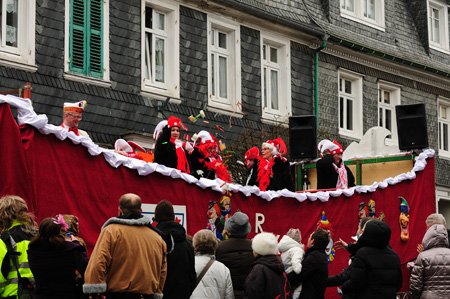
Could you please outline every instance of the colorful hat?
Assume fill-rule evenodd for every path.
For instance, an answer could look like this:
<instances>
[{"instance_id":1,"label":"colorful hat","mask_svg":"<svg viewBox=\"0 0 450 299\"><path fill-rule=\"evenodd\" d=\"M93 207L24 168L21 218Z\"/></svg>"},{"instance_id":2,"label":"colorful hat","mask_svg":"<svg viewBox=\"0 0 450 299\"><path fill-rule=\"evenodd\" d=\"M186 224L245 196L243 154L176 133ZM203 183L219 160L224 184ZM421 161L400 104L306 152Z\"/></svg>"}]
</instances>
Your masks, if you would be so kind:
<instances>
[{"instance_id":1,"label":"colorful hat","mask_svg":"<svg viewBox=\"0 0 450 299\"><path fill-rule=\"evenodd\" d=\"M114 148L118 151L123 151L129 153L136 153L136 150L139 150L145 153L146 152L144 148L143 148L135 142L129 141L128 142L123 139L119 139L117 140L116 140Z\"/></svg>"},{"instance_id":2,"label":"colorful hat","mask_svg":"<svg viewBox=\"0 0 450 299\"><path fill-rule=\"evenodd\" d=\"M162 120L164 121L159 122L157 126L156 126L154 131L153 138L155 140L157 140L160 134L165 126L168 125L168 121L166 120Z\"/></svg>"},{"instance_id":3,"label":"colorful hat","mask_svg":"<svg viewBox=\"0 0 450 299\"><path fill-rule=\"evenodd\" d=\"M198 145L212 143L217 143L216 138L208 132L204 130L203 130L196 134L196 139L194 143L194 147Z\"/></svg>"},{"instance_id":4,"label":"colorful hat","mask_svg":"<svg viewBox=\"0 0 450 299\"><path fill-rule=\"evenodd\" d=\"M343 153L343 150L341 146L335 141L332 142L326 139L323 139L318 145L318 150L320 151L321 155L322 156L323 156L323 152L326 150L332 155L338 154L339 153Z\"/></svg>"},{"instance_id":5,"label":"colorful hat","mask_svg":"<svg viewBox=\"0 0 450 299\"><path fill-rule=\"evenodd\" d=\"M85 101L79 101L81 102L71 103L64 103L63 110L64 113L74 112L77 113L82 113L84 110L87 104L87 102Z\"/></svg>"},{"instance_id":6,"label":"colorful hat","mask_svg":"<svg viewBox=\"0 0 450 299\"><path fill-rule=\"evenodd\" d=\"M265 146L271 149L273 155L284 155L287 153L287 149L285 144L283 140L281 138L277 138L273 140L269 140L262 144L263 148Z\"/></svg>"},{"instance_id":7,"label":"colorful hat","mask_svg":"<svg viewBox=\"0 0 450 299\"><path fill-rule=\"evenodd\" d=\"M401 213L408 214L409 212L409 206L407 202L403 197L399 196L398 198L401 200L401 204L400 207Z\"/></svg>"},{"instance_id":8,"label":"colorful hat","mask_svg":"<svg viewBox=\"0 0 450 299\"><path fill-rule=\"evenodd\" d=\"M188 131L188 130L179 118L172 116L170 116L167 122L168 128L177 127L183 128L184 130Z\"/></svg>"}]
</instances>

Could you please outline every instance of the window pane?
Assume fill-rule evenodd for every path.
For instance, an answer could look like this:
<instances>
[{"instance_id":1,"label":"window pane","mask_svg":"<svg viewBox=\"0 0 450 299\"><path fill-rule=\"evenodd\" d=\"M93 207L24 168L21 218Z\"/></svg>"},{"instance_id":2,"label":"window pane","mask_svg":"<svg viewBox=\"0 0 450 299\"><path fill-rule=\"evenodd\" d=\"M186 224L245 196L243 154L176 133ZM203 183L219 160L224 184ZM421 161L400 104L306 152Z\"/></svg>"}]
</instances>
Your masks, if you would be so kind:
<instances>
[{"instance_id":1,"label":"window pane","mask_svg":"<svg viewBox=\"0 0 450 299\"><path fill-rule=\"evenodd\" d=\"M386 109L385 112L386 113L385 120L385 128L392 132L392 124L391 126L392 120L392 111L390 109Z\"/></svg>"},{"instance_id":2,"label":"window pane","mask_svg":"<svg viewBox=\"0 0 450 299\"><path fill-rule=\"evenodd\" d=\"M346 117L347 125L346 129L351 130L353 130L353 105L352 103L353 101L349 99L347 99L347 113Z\"/></svg>"},{"instance_id":3,"label":"window pane","mask_svg":"<svg viewBox=\"0 0 450 299\"><path fill-rule=\"evenodd\" d=\"M225 33L219 32L218 36L219 42L219 47L225 49L227 48L227 35Z\"/></svg>"},{"instance_id":4,"label":"window pane","mask_svg":"<svg viewBox=\"0 0 450 299\"><path fill-rule=\"evenodd\" d=\"M443 124L443 148L446 152L447 151L449 150L448 141L448 124Z\"/></svg>"},{"instance_id":5,"label":"window pane","mask_svg":"<svg viewBox=\"0 0 450 299\"><path fill-rule=\"evenodd\" d=\"M379 108L379 126L383 127L383 109L381 108Z\"/></svg>"},{"instance_id":6,"label":"window pane","mask_svg":"<svg viewBox=\"0 0 450 299\"><path fill-rule=\"evenodd\" d=\"M263 73L264 89L263 91L264 95L264 107L268 107L267 102L267 68L264 68Z\"/></svg>"},{"instance_id":7,"label":"window pane","mask_svg":"<svg viewBox=\"0 0 450 299\"><path fill-rule=\"evenodd\" d=\"M164 66L165 68L164 61L165 45L165 41L162 39L156 38L155 41L155 81L164 83L165 82L164 77Z\"/></svg>"},{"instance_id":8,"label":"window pane","mask_svg":"<svg viewBox=\"0 0 450 299\"><path fill-rule=\"evenodd\" d=\"M211 54L211 92L214 97L216 95L215 90L215 55L213 54Z\"/></svg>"},{"instance_id":9,"label":"window pane","mask_svg":"<svg viewBox=\"0 0 450 299\"><path fill-rule=\"evenodd\" d=\"M148 28L153 28L152 25L152 19L153 9L149 7L146 7L145 12L145 27Z\"/></svg>"},{"instance_id":10,"label":"window pane","mask_svg":"<svg viewBox=\"0 0 450 299\"><path fill-rule=\"evenodd\" d=\"M384 91L384 103L386 104L390 104L390 92L386 91Z\"/></svg>"},{"instance_id":11,"label":"window pane","mask_svg":"<svg viewBox=\"0 0 450 299\"><path fill-rule=\"evenodd\" d=\"M219 87L220 97L225 98L227 98L227 59L224 57L219 57Z\"/></svg>"},{"instance_id":12,"label":"window pane","mask_svg":"<svg viewBox=\"0 0 450 299\"><path fill-rule=\"evenodd\" d=\"M157 12L156 14L155 12L155 29L164 30L165 30L165 15Z\"/></svg>"},{"instance_id":13,"label":"window pane","mask_svg":"<svg viewBox=\"0 0 450 299\"><path fill-rule=\"evenodd\" d=\"M213 29L211 29L210 39L211 45L215 45L215 30Z\"/></svg>"},{"instance_id":14,"label":"window pane","mask_svg":"<svg viewBox=\"0 0 450 299\"><path fill-rule=\"evenodd\" d=\"M440 106L441 109L440 110L441 115L439 116L443 119L447 119L446 115L447 109L448 108L444 106Z\"/></svg>"},{"instance_id":15,"label":"window pane","mask_svg":"<svg viewBox=\"0 0 450 299\"><path fill-rule=\"evenodd\" d=\"M146 33L145 38L145 71L144 69L146 79L150 79L151 71L151 43L152 35L148 33Z\"/></svg>"},{"instance_id":16,"label":"window pane","mask_svg":"<svg viewBox=\"0 0 450 299\"><path fill-rule=\"evenodd\" d=\"M345 80L345 90L344 92L348 94L352 94L352 90L351 81L347 80Z\"/></svg>"},{"instance_id":17,"label":"window pane","mask_svg":"<svg viewBox=\"0 0 450 299\"><path fill-rule=\"evenodd\" d=\"M363 16L374 20L375 18L375 0L367 0L363 1Z\"/></svg>"},{"instance_id":18,"label":"window pane","mask_svg":"<svg viewBox=\"0 0 450 299\"><path fill-rule=\"evenodd\" d=\"M279 110L278 99L278 72L273 70L271 70L271 103L272 109L277 110Z\"/></svg>"},{"instance_id":19,"label":"window pane","mask_svg":"<svg viewBox=\"0 0 450 299\"><path fill-rule=\"evenodd\" d=\"M430 15L431 21L431 27L432 35L431 37L434 42L439 43L440 43L440 33L439 22L440 24L439 15L439 10L435 8L432 8L430 14L431 12L431 17Z\"/></svg>"},{"instance_id":20,"label":"window pane","mask_svg":"<svg viewBox=\"0 0 450 299\"><path fill-rule=\"evenodd\" d=\"M266 45L263 45L263 60L266 60Z\"/></svg>"},{"instance_id":21,"label":"window pane","mask_svg":"<svg viewBox=\"0 0 450 299\"><path fill-rule=\"evenodd\" d=\"M340 97L339 106L339 124L340 128L344 128L344 98L342 97Z\"/></svg>"},{"instance_id":22,"label":"window pane","mask_svg":"<svg viewBox=\"0 0 450 299\"><path fill-rule=\"evenodd\" d=\"M6 5L6 45L13 47L17 47L18 35L17 37L18 31L18 0L7 0Z\"/></svg>"},{"instance_id":23,"label":"window pane","mask_svg":"<svg viewBox=\"0 0 450 299\"><path fill-rule=\"evenodd\" d=\"M341 8L345 9L346 10L354 12L354 0L341 0Z\"/></svg>"},{"instance_id":24,"label":"window pane","mask_svg":"<svg viewBox=\"0 0 450 299\"><path fill-rule=\"evenodd\" d=\"M276 48L272 48L271 46L270 51L270 61L276 63L278 62L278 56L277 58L278 53Z\"/></svg>"}]
</instances>

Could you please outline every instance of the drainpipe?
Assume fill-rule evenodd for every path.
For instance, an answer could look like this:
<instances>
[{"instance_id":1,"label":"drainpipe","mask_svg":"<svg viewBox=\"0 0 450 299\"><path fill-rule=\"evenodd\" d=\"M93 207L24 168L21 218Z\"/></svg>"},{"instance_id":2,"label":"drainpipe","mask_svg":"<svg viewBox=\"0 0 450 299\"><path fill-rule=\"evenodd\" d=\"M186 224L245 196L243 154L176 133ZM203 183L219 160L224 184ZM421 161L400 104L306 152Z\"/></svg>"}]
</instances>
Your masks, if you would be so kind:
<instances>
[{"instance_id":1,"label":"drainpipe","mask_svg":"<svg viewBox=\"0 0 450 299\"><path fill-rule=\"evenodd\" d=\"M326 47L326 43L328 36L326 36L322 43L322 45L316 49L315 48L314 54L315 52L315 77L314 81L315 99L315 105L314 110L315 108L316 124L316 131L318 131L319 127L318 105L318 60L319 52L325 48Z\"/></svg>"}]
</instances>

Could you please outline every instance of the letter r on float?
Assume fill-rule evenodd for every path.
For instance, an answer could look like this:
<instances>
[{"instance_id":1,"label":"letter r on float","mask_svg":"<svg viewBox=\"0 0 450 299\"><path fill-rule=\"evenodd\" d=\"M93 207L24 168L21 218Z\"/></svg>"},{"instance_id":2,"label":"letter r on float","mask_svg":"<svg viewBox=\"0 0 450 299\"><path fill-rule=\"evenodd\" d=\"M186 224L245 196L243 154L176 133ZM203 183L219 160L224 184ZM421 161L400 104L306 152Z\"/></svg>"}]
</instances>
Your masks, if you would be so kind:
<instances>
[{"instance_id":1,"label":"letter r on float","mask_svg":"<svg viewBox=\"0 0 450 299\"><path fill-rule=\"evenodd\" d=\"M255 233L257 234L259 232L263 232L262 226L261 226L265 221L265 217L264 215L260 213L256 213L255 216Z\"/></svg>"}]
</instances>

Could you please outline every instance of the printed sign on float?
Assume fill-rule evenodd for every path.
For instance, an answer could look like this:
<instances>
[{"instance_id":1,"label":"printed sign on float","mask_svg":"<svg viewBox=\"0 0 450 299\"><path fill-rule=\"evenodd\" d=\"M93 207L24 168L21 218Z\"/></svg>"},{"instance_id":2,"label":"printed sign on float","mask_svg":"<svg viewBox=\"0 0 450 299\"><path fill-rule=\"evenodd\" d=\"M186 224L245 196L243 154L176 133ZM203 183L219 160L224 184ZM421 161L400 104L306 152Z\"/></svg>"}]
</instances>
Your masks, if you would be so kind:
<instances>
[{"instance_id":1,"label":"printed sign on float","mask_svg":"<svg viewBox=\"0 0 450 299\"><path fill-rule=\"evenodd\" d=\"M187 231L187 229L186 206L182 205L173 205L175 217L175 221L182 225ZM151 219L151 220L153 224L154 220L156 204L142 204L142 213Z\"/></svg>"}]
</instances>

